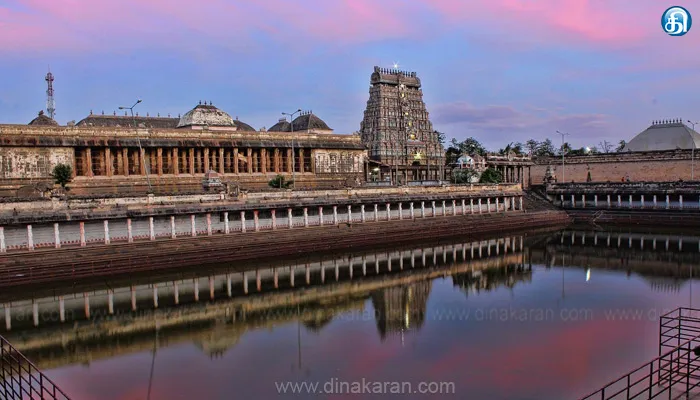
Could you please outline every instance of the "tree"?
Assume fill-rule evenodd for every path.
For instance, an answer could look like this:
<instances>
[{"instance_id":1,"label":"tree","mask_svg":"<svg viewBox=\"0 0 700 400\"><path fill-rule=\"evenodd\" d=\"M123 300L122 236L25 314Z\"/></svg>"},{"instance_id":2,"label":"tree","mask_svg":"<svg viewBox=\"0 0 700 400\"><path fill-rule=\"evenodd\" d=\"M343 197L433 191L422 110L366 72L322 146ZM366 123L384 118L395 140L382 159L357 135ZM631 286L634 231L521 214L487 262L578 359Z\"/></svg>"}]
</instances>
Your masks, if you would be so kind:
<instances>
[{"instance_id":1,"label":"tree","mask_svg":"<svg viewBox=\"0 0 700 400\"><path fill-rule=\"evenodd\" d=\"M445 156L445 165L451 165L457 163L457 161L462 154L459 148L453 147L455 146L451 146L446 149Z\"/></svg>"},{"instance_id":2,"label":"tree","mask_svg":"<svg viewBox=\"0 0 700 400\"><path fill-rule=\"evenodd\" d=\"M617 149L616 147L616 152L622 152L626 146L626 141L624 140L620 140Z\"/></svg>"},{"instance_id":3,"label":"tree","mask_svg":"<svg viewBox=\"0 0 700 400\"><path fill-rule=\"evenodd\" d=\"M539 142L533 139L529 139L525 144L525 147L529 153L531 155L535 155L539 146Z\"/></svg>"},{"instance_id":4,"label":"tree","mask_svg":"<svg viewBox=\"0 0 700 400\"><path fill-rule=\"evenodd\" d=\"M445 133L434 130L433 133L437 135L438 140L440 144L444 146L446 138L446 134Z\"/></svg>"},{"instance_id":5,"label":"tree","mask_svg":"<svg viewBox=\"0 0 700 400\"><path fill-rule=\"evenodd\" d=\"M53 169L51 175L55 183L60 185L64 190L67 190L66 186L72 179L72 169L70 165L64 164L56 164Z\"/></svg>"},{"instance_id":6,"label":"tree","mask_svg":"<svg viewBox=\"0 0 700 400\"><path fill-rule=\"evenodd\" d=\"M275 178L271 179L268 183L269 186L275 188L288 188L293 185L294 181L286 181L285 177L281 175L277 175Z\"/></svg>"},{"instance_id":7,"label":"tree","mask_svg":"<svg viewBox=\"0 0 700 400\"><path fill-rule=\"evenodd\" d=\"M609 153L611 152L613 148L613 144L607 141L608 140L603 140L603 141L599 143L598 147L601 153Z\"/></svg>"},{"instance_id":8,"label":"tree","mask_svg":"<svg viewBox=\"0 0 700 400\"><path fill-rule=\"evenodd\" d=\"M493 183L497 184L502 182L503 180L502 174L496 170L491 168L487 168L487 169L483 171L480 178L479 183Z\"/></svg>"},{"instance_id":9,"label":"tree","mask_svg":"<svg viewBox=\"0 0 700 400\"><path fill-rule=\"evenodd\" d=\"M451 146L459 149L462 154L471 155L477 155L484 156L486 153L486 149L479 141L472 137L470 137L459 143L456 139L452 139Z\"/></svg>"},{"instance_id":10,"label":"tree","mask_svg":"<svg viewBox=\"0 0 700 400\"><path fill-rule=\"evenodd\" d=\"M464 169L457 168L452 171L452 179L453 183L458 184L472 183L474 179L479 176L478 172L473 169L469 168L462 168Z\"/></svg>"},{"instance_id":11,"label":"tree","mask_svg":"<svg viewBox=\"0 0 700 400\"><path fill-rule=\"evenodd\" d=\"M552 139L546 139L546 140L540 143L538 143L538 146L534 154L539 157L554 156L555 152L553 144L551 140Z\"/></svg>"},{"instance_id":12,"label":"tree","mask_svg":"<svg viewBox=\"0 0 700 400\"><path fill-rule=\"evenodd\" d=\"M522 143L518 142L517 142L512 146L511 150L517 155L522 155L524 146Z\"/></svg>"},{"instance_id":13,"label":"tree","mask_svg":"<svg viewBox=\"0 0 700 400\"><path fill-rule=\"evenodd\" d=\"M573 155L574 151L571 146L568 142L564 142L563 144L558 151L558 155L561 156L562 154L565 155L569 154Z\"/></svg>"}]
</instances>

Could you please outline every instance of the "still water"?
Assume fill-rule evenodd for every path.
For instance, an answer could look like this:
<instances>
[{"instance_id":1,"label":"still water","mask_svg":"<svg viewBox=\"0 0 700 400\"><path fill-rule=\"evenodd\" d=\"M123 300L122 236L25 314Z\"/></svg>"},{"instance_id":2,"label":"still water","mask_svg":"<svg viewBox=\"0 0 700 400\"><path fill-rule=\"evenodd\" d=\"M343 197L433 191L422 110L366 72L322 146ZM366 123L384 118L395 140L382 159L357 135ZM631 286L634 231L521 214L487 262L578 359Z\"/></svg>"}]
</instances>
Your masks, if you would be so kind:
<instances>
[{"instance_id":1,"label":"still water","mask_svg":"<svg viewBox=\"0 0 700 400\"><path fill-rule=\"evenodd\" d=\"M263 265L251 264L184 272L156 278L131 278L71 287L0 294L5 321L0 332L74 399L257 399L276 398L285 391L292 398L382 398L381 393L404 393L406 398L553 399L579 398L658 354L658 315L677 307L700 304L692 283L693 267L700 259L699 238L685 234L613 233L569 230L542 235L510 236L472 242L443 242L314 257Z\"/></svg>"}]
</instances>

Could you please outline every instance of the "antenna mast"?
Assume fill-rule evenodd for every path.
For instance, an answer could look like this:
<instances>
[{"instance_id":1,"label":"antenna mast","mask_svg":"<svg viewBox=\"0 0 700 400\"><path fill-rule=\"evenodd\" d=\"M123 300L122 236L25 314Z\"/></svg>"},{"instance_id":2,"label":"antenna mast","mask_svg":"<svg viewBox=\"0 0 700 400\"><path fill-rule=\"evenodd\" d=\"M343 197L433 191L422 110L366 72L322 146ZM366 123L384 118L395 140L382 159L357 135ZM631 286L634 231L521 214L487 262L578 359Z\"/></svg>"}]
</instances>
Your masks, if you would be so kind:
<instances>
[{"instance_id":1,"label":"antenna mast","mask_svg":"<svg viewBox=\"0 0 700 400\"><path fill-rule=\"evenodd\" d=\"M45 78L47 84L47 110L48 116L52 119L54 119L55 109L54 94L53 85L54 77L52 73L51 74L50 69Z\"/></svg>"}]
</instances>

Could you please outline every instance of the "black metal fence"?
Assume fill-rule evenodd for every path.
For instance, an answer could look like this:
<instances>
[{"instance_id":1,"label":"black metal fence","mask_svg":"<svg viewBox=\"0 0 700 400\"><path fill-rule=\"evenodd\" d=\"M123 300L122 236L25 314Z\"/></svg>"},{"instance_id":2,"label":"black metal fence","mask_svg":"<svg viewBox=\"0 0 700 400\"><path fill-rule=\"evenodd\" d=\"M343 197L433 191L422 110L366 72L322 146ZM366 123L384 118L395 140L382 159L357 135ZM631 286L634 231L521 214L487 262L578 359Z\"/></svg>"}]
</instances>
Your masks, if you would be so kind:
<instances>
[{"instance_id":1,"label":"black metal fence","mask_svg":"<svg viewBox=\"0 0 700 400\"><path fill-rule=\"evenodd\" d=\"M25 357L18 351L4 338L0 335L0 399L15 400L22 400L26 399L37 400L69 400L69 397L62 391L47 377L40 371Z\"/></svg>"},{"instance_id":2,"label":"black metal fence","mask_svg":"<svg viewBox=\"0 0 700 400\"><path fill-rule=\"evenodd\" d=\"M700 309L679 308L662 316L660 320L659 356L632 371L609 383L602 388L582 398L584 400L652 399L656 398L673 399L689 399L700 395Z\"/></svg>"}]
</instances>

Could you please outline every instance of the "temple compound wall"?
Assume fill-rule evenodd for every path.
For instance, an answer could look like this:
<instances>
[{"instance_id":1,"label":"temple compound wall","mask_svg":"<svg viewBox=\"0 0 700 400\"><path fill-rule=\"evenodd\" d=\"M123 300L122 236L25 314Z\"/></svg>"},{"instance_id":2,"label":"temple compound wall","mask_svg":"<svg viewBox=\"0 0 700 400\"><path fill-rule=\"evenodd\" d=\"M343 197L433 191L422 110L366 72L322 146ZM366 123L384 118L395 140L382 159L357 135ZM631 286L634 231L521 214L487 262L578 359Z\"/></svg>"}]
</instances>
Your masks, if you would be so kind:
<instances>
[{"instance_id":1,"label":"temple compound wall","mask_svg":"<svg viewBox=\"0 0 700 400\"><path fill-rule=\"evenodd\" d=\"M672 151L660 151L598 154L585 156L564 157L564 175L562 179L562 159L557 157L537 158L533 160L534 164L530 166L526 182L530 185L538 185L543 183L548 168L552 169L557 178L557 182L587 182L589 173L591 182L619 182L629 180L635 182L645 181L650 182L677 181L681 180L690 181L693 174L697 180L698 169L697 160L695 160L695 173L694 174L691 160L698 156L690 150L676 150Z\"/></svg>"},{"instance_id":2,"label":"temple compound wall","mask_svg":"<svg viewBox=\"0 0 700 400\"><path fill-rule=\"evenodd\" d=\"M95 194L145 192L150 182L155 192L202 192L202 181L207 171L217 172L224 183L232 183L244 189L260 189L268 187L268 181L279 174L296 181L296 188L334 188L351 186L363 179L366 152L358 136L301 132L232 131L113 127L55 126L0 125L0 196L15 196L21 187L44 181L52 186L51 170L59 163L71 165L74 178L69 185L72 194Z\"/></svg>"}]
</instances>

